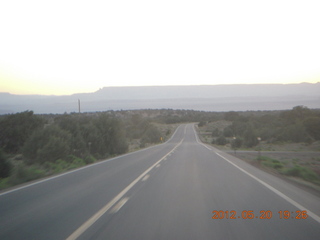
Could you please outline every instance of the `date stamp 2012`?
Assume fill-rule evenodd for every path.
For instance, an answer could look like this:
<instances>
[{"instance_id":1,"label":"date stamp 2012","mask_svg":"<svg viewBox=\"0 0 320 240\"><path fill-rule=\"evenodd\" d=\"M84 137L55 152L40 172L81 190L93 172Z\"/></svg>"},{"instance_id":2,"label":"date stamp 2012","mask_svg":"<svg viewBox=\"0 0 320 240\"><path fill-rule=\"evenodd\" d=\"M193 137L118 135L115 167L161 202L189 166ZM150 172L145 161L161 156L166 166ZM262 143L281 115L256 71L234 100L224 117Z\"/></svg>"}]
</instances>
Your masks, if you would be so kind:
<instances>
[{"instance_id":1,"label":"date stamp 2012","mask_svg":"<svg viewBox=\"0 0 320 240\"><path fill-rule=\"evenodd\" d=\"M240 212L238 212L234 210L228 211L219 210L216 210L212 211L212 219L269 219L273 218L273 215L276 215L281 219L307 219L308 217L307 211L303 210L292 211L286 210L281 210L279 211L275 214L273 214L273 212L269 210L262 210L258 213L257 213L252 210L244 210Z\"/></svg>"}]
</instances>

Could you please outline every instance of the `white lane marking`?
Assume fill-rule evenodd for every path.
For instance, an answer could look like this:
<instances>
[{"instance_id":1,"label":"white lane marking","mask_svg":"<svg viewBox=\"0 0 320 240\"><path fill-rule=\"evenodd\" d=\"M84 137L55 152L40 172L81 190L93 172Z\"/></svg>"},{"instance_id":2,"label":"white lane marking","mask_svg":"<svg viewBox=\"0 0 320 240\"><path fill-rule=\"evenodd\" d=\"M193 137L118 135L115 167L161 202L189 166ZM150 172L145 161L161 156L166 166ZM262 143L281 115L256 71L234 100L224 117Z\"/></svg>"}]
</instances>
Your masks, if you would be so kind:
<instances>
[{"instance_id":1,"label":"white lane marking","mask_svg":"<svg viewBox=\"0 0 320 240\"><path fill-rule=\"evenodd\" d=\"M179 146L180 146L184 139L182 139L172 150L165 155L159 160L150 167L132 182L115 197L101 209L89 219L84 223L65 240L74 240L76 239L82 234L90 227L103 215L118 201L139 181L158 164L165 158L174 150Z\"/></svg>"},{"instance_id":2,"label":"white lane marking","mask_svg":"<svg viewBox=\"0 0 320 240\"><path fill-rule=\"evenodd\" d=\"M156 168L160 167L160 164L158 164L157 163Z\"/></svg>"},{"instance_id":3,"label":"white lane marking","mask_svg":"<svg viewBox=\"0 0 320 240\"><path fill-rule=\"evenodd\" d=\"M304 207L298 203L270 185L251 174L237 165L226 158L220 154L216 152L211 148L210 148L203 143L198 141L198 136L197 136L193 124L193 129L196 136L196 139L198 143L205 147L209 150L212 151L219 156L243 172L257 181L279 196L287 201L299 209L303 211L307 211L308 215L309 216L319 223L320 223L320 217L314 213Z\"/></svg>"},{"instance_id":4,"label":"white lane marking","mask_svg":"<svg viewBox=\"0 0 320 240\"><path fill-rule=\"evenodd\" d=\"M151 176L148 174L146 175L145 175L141 181L145 181Z\"/></svg>"},{"instance_id":5,"label":"white lane marking","mask_svg":"<svg viewBox=\"0 0 320 240\"><path fill-rule=\"evenodd\" d=\"M73 173L91 167L111 161L133 154L151 149L156 147L159 145L155 145L147 148L142 149L134 152L124 154L110 159L104 160L102 160L96 163L84 166L84 167L79 168L54 176L50 177L31 183L9 190L8 191L4 190L6 192L0 193L0 196L4 195L17 191L42 183L61 177L65 175ZM162 144L167 144L176 134L178 130L182 125L179 125L176 129L171 138L164 143Z\"/></svg>"},{"instance_id":6,"label":"white lane marking","mask_svg":"<svg viewBox=\"0 0 320 240\"><path fill-rule=\"evenodd\" d=\"M216 152L215 152L216 154L243 172L257 181L279 196L287 201L299 209L303 211L307 211L308 216L312 217L315 220L319 223L320 223L320 217L318 216L314 213L304 207L276 189L270 185L256 177L240 167L229 160L220 154Z\"/></svg>"},{"instance_id":7,"label":"white lane marking","mask_svg":"<svg viewBox=\"0 0 320 240\"><path fill-rule=\"evenodd\" d=\"M122 207L122 206L130 199L126 197L126 198L121 199L111 210L110 213L115 213L119 211Z\"/></svg>"},{"instance_id":8,"label":"white lane marking","mask_svg":"<svg viewBox=\"0 0 320 240\"><path fill-rule=\"evenodd\" d=\"M197 143L203 146L209 150L211 151L212 149L207 146L201 142L198 136L194 127L194 126L193 124L193 129L194 133Z\"/></svg>"}]
</instances>

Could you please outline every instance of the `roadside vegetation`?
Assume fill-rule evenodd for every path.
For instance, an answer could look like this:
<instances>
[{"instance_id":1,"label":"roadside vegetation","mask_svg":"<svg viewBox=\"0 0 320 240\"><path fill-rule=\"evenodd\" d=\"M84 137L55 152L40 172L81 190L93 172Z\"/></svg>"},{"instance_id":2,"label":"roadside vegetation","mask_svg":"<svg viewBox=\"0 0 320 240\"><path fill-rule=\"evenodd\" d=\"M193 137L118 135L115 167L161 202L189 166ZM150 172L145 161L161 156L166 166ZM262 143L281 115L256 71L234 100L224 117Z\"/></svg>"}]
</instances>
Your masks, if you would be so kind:
<instances>
[{"instance_id":1,"label":"roadside vegetation","mask_svg":"<svg viewBox=\"0 0 320 240\"><path fill-rule=\"evenodd\" d=\"M0 189L9 187L37 179L60 173L118 155L138 150L168 140L180 123L198 122L198 129L202 141L213 144L223 150L234 152L240 157L253 163L276 171L282 174L301 178L315 183L319 183L320 171L320 162L319 155L313 155L308 160L302 156L294 156L298 151L308 151L308 157L312 153L318 154L320 150L320 110L312 110L301 106L297 106L291 110L285 111L228 112L209 112L189 110L172 110L172 109L116 111L85 113L46 114L38 115L30 111L0 116ZM291 151L290 157L267 156L265 151ZM246 150L254 152L242 156L239 150Z\"/></svg>"},{"instance_id":2,"label":"roadside vegetation","mask_svg":"<svg viewBox=\"0 0 320 240\"><path fill-rule=\"evenodd\" d=\"M137 111L114 111L95 113L84 113L80 114L76 113L57 115L52 114L44 115L36 115L31 111L27 111L15 114L0 116L0 189L5 188L51 175L60 173L118 155L133 151L166 141L176 129L177 125L170 118L174 116L180 116L168 110L164 112L149 110L141 110ZM182 121L175 117L176 122Z\"/></svg>"},{"instance_id":3,"label":"roadside vegetation","mask_svg":"<svg viewBox=\"0 0 320 240\"><path fill-rule=\"evenodd\" d=\"M320 185L320 111L311 109L301 106L296 106L292 110L263 112L259 111L255 112L226 112L223 118L217 121L201 122L197 125L202 141L211 144L220 149L228 152L259 167L271 170L285 176L302 179L315 184Z\"/></svg>"}]
</instances>

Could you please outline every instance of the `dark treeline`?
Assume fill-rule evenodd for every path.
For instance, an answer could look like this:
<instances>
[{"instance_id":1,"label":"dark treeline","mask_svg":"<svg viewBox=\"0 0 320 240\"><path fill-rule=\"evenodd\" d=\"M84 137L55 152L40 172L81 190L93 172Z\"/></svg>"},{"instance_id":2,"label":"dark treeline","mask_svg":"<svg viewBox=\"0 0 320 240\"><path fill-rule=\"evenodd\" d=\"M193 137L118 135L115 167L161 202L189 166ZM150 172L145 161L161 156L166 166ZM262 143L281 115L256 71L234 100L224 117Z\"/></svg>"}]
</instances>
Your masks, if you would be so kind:
<instances>
[{"instance_id":1,"label":"dark treeline","mask_svg":"<svg viewBox=\"0 0 320 240\"><path fill-rule=\"evenodd\" d=\"M92 163L99 159L103 159L127 152L129 144L132 139L138 139L141 147L160 142L170 135L170 131L163 132L157 127L157 123L165 124L196 121L200 118L209 119L207 114L189 110L168 110L146 110L124 111L114 111L91 113L51 114L37 115L30 111L7 115L0 116L0 179L9 178L9 182L13 184L27 181L53 173L57 173L66 170Z\"/></svg>"},{"instance_id":2,"label":"dark treeline","mask_svg":"<svg viewBox=\"0 0 320 240\"><path fill-rule=\"evenodd\" d=\"M237 148L241 146L252 147L257 146L260 140L270 143L285 142L297 142L311 143L320 140L320 110L312 110L302 106L296 106L291 110L283 111L261 112L228 112L224 114L224 119L231 122L229 126L223 129L214 129L212 135L216 144L223 145L227 143L227 138L232 138L232 142L233 147Z\"/></svg>"},{"instance_id":3,"label":"dark treeline","mask_svg":"<svg viewBox=\"0 0 320 240\"><path fill-rule=\"evenodd\" d=\"M232 143L249 147L255 146L258 142L258 137L265 141L274 142L278 141L309 142L320 140L320 111L299 106L287 111L228 112L209 112L189 110L170 110L172 109L114 111L90 113L53 114L37 115L31 111L27 111L15 114L0 116L0 188L1 186L1 179L5 179L11 185L31 180L40 177L92 163L98 159L102 159L127 152L130 141L136 138L142 147L165 140L171 134L170 130L163 131L157 125L190 122L200 122L199 125L220 120L226 120L231 123L228 127L221 129L214 129L212 134L218 144L225 144L228 138L236 138Z\"/></svg>"}]
</instances>

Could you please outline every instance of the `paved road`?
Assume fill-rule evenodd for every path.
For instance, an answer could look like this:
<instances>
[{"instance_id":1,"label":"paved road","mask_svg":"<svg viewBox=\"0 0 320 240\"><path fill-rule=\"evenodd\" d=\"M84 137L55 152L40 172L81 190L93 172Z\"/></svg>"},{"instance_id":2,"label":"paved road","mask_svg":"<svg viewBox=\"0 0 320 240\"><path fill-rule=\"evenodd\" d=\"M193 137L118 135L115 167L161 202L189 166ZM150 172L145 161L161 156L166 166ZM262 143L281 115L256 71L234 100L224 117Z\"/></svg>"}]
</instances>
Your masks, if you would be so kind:
<instances>
[{"instance_id":1,"label":"paved road","mask_svg":"<svg viewBox=\"0 0 320 240\"><path fill-rule=\"evenodd\" d=\"M234 157L199 142L192 124L180 126L171 139L167 143L116 158L5 193L0 194L0 239L150 239L303 239L320 239L320 199L313 195L257 169ZM229 211L229 219L225 216L219 215L220 219L213 219L215 211ZM289 219L280 219L279 211L289 211L291 215ZM309 216L305 219L296 219L291 217L306 217L295 213L306 209ZM259 211L269 211L272 215L271 219L260 219L263 215ZM253 219L243 219L252 216L250 211L255 214Z\"/></svg>"}]
</instances>

